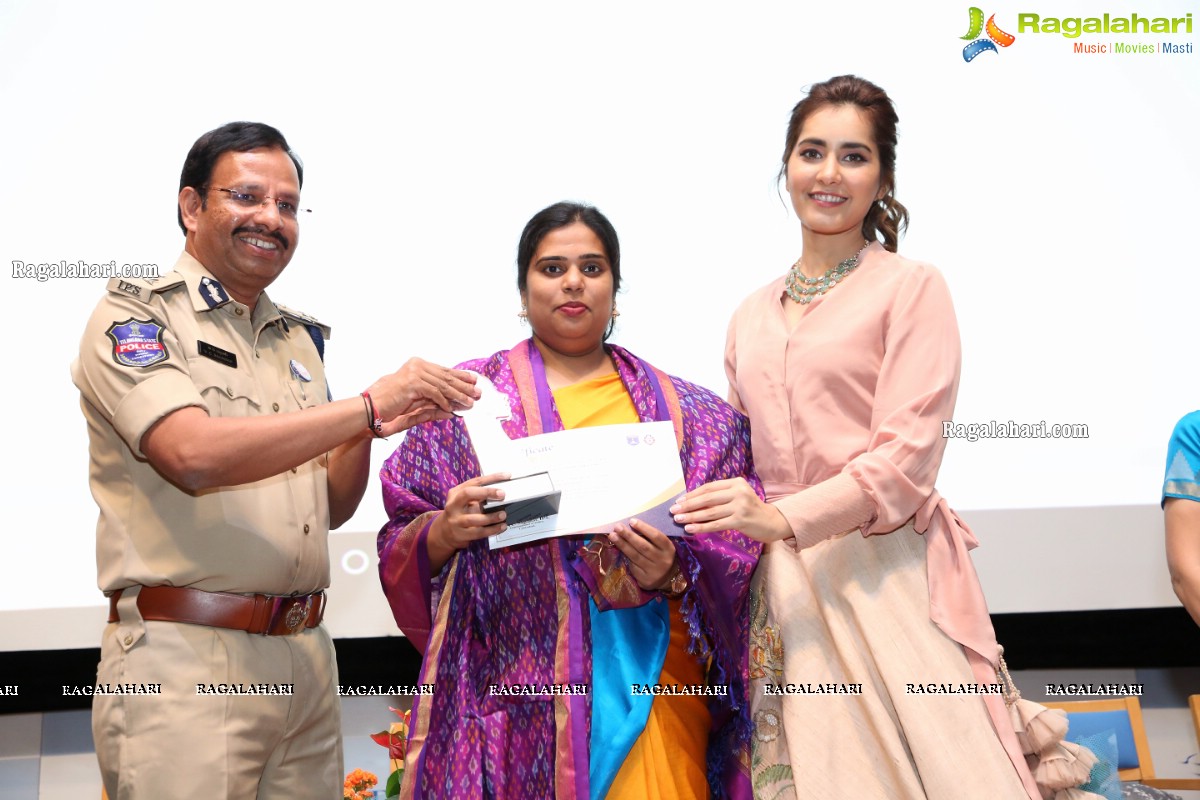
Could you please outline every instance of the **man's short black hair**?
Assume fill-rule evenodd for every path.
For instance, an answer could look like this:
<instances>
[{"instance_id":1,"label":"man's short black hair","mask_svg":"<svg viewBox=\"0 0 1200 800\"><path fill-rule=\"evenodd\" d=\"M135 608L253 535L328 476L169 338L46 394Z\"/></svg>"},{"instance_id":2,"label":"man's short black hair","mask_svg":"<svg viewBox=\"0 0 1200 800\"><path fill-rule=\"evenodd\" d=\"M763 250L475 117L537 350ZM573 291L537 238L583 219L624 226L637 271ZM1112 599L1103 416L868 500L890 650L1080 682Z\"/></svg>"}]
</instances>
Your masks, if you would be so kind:
<instances>
[{"instance_id":1,"label":"man's short black hair","mask_svg":"<svg viewBox=\"0 0 1200 800\"><path fill-rule=\"evenodd\" d=\"M301 160L290 148L282 133L272 126L262 123L241 121L228 123L206 133L196 140L188 154L181 173L179 189L190 186L200 194L203 208L206 203L207 186L217 159L225 152L246 152L261 148L279 148L287 154L296 167L300 186L302 187L304 172ZM177 221L186 236L187 230L183 223L181 211L177 209Z\"/></svg>"}]
</instances>

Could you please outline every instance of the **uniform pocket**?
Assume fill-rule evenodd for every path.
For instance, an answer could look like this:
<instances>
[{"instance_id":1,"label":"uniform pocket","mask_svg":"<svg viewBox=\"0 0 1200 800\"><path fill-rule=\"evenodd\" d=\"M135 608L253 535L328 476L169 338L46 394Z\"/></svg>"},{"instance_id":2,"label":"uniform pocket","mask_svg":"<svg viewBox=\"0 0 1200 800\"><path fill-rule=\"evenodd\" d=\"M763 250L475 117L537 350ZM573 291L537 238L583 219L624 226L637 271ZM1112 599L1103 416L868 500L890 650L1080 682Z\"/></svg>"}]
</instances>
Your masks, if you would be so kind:
<instances>
[{"instance_id":1,"label":"uniform pocket","mask_svg":"<svg viewBox=\"0 0 1200 800\"><path fill-rule=\"evenodd\" d=\"M312 407L319 404L325 400L323 383L318 384L317 380L304 381L294 374L290 374L287 381L291 395L298 408L303 409Z\"/></svg>"},{"instance_id":2,"label":"uniform pocket","mask_svg":"<svg viewBox=\"0 0 1200 800\"><path fill-rule=\"evenodd\" d=\"M235 368L220 364L206 358L189 359L189 369L193 382L200 392L211 415L230 417L243 417L257 414L261 406L261 397L258 388L250 375Z\"/></svg>"}]
</instances>

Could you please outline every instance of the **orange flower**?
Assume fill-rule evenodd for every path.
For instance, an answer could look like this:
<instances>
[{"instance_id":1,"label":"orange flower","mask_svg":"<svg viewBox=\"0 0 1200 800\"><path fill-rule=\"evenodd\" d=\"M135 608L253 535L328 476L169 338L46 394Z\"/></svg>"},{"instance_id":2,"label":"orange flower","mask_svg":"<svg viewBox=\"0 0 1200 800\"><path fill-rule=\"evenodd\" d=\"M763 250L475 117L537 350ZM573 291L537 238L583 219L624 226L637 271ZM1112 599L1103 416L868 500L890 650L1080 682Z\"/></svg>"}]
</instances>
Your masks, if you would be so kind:
<instances>
[{"instance_id":1,"label":"orange flower","mask_svg":"<svg viewBox=\"0 0 1200 800\"><path fill-rule=\"evenodd\" d=\"M343 800L368 800L373 796L372 789L378 782L377 777L372 773L360 769L356 769L347 775L344 781L344 787Z\"/></svg>"}]
</instances>

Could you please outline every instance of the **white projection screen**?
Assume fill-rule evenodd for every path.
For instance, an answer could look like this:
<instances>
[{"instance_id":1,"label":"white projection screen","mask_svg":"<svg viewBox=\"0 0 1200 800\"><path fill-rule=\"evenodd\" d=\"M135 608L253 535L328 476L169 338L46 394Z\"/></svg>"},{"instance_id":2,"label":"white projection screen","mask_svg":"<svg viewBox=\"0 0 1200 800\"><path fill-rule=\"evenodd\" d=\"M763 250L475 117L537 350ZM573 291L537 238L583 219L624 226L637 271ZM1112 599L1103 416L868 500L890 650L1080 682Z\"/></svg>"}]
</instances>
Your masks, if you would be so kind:
<instances>
[{"instance_id":1,"label":"white projection screen","mask_svg":"<svg viewBox=\"0 0 1200 800\"><path fill-rule=\"evenodd\" d=\"M6 0L0 7L0 252L7 272L0 298L9 370L4 396L6 521L0 579L0 650L96 647L104 613L95 575L95 507L88 490L86 431L68 369L104 280L18 278L19 265L68 262L172 265L183 245L174 205L182 160L197 135L233 119L261 120L280 128L307 165L303 204L312 208L295 259L269 293L333 326L326 357L335 397L351 396L413 355L448 364L488 354L522 339L514 264L518 232L535 211L562 198L592 202L610 217L622 238L624 283L616 341L670 372L726 393L722 356L727 320L741 297L785 271L800 253L800 229L776 180L788 113L809 84L846 72L868 77L889 91L901 116L897 194L913 216L901 253L938 265L951 285L965 357L955 422L1085 424L1087 438L951 440L938 487L983 541L975 555L993 613L1172 606L1158 504L1168 438L1176 419L1200 405L1194 345L1200 286L1194 246L1200 181L1200 71L1190 2L1150 0L1138 5L1048 0L980 9L1014 40L1002 47L973 44L969 3L649 3L101 3ZM330 622L334 636L382 636L397 632L377 582L373 538L385 519L375 476L358 514L330 539L334 570ZM1121 32L1133 14L1147 20L1176 19L1175 31ZM375 444L375 469L399 441Z\"/></svg>"}]
</instances>

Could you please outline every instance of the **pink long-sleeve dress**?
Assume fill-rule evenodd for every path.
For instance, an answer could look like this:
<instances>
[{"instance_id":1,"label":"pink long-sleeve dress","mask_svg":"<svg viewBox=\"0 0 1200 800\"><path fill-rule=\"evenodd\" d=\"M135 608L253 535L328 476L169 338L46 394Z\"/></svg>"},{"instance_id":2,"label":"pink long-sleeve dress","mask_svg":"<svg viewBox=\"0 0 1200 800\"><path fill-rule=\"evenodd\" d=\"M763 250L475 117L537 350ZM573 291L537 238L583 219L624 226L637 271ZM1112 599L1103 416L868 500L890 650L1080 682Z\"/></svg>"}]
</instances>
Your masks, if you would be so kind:
<instances>
[{"instance_id":1,"label":"pink long-sleeve dress","mask_svg":"<svg viewBox=\"0 0 1200 800\"><path fill-rule=\"evenodd\" d=\"M949 293L941 274L931 265L910 261L873 244L864 252L857 270L826 295L816 298L789 331L783 277L747 297L730 323L725 360L733 403L751 418L753 456L768 498L788 519L796 538L770 544L764 552L752 588L751 669L755 734L752 764L756 797L1000 800L1038 796L1000 694L981 694L995 686L999 651L969 551L977 541L933 488L945 445L941 421L952 419L960 368L960 342Z\"/></svg>"}]
</instances>

